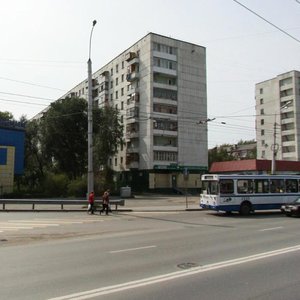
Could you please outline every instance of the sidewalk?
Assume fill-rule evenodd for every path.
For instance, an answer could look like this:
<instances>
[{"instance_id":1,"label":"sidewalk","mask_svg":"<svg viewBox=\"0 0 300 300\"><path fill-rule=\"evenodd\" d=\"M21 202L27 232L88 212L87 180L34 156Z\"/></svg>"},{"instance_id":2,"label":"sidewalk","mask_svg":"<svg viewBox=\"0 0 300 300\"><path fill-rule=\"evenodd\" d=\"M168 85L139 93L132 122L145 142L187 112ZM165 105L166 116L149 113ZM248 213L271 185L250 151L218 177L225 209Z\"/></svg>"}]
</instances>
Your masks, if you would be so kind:
<instances>
[{"instance_id":1,"label":"sidewalk","mask_svg":"<svg viewBox=\"0 0 300 300\"><path fill-rule=\"evenodd\" d=\"M125 207L119 207L119 211L125 210L140 211L170 211L201 210L199 203L199 196L190 195L184 196L186 195L170 195L148 194L142 195L137 195L133 198L125 199Z\"/></svg>"}]
</instances>

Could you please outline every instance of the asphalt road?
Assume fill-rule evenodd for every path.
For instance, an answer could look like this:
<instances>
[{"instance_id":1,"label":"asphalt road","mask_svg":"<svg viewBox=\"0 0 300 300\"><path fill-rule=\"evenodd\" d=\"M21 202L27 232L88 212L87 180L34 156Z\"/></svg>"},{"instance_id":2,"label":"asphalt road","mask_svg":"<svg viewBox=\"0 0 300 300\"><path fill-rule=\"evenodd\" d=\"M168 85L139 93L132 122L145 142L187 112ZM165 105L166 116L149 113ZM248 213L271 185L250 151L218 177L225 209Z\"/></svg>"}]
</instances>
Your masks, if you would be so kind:
<instances>
[{"instance_id":1,"label":"asphalt road","mask_svg":"<svg viewBox=\"0 0 300 300\"><path fill-rule=\"evenodd\" d=\"M297 299L297 286L299 286L300 248L299 218L287 218L278 213L261 213L248 217L230 216L204 211L185 211L181 204L183 199L177 198L175 202L165 204L156 209L153 205L145 202L129 212L124 211L108 216L90 216L82 212L25 212L0 213L0 258L1 262L0 279L1 299L20 299L24 300L47 299L236 299Z\"/></svg>"}]
</instances>

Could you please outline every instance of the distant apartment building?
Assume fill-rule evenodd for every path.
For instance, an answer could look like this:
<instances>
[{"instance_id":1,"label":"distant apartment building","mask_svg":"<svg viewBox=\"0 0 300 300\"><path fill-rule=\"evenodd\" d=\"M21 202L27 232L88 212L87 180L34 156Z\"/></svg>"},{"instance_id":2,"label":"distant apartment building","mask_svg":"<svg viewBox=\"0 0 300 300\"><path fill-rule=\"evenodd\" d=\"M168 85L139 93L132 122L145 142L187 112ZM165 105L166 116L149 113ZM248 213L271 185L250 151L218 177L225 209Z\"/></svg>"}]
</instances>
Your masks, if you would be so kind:
<instances>
[{"instance_id":1,"label":"distant apartment building","mask_svg":"<svg viewBox=\"0 0 300 300\"><path fill-rule=\"evenodd\" d=\"M206 64L206 49L201 46L167 37L152 33L149 33L100 69L93 73L93 104L100 107L107 105L116 107L120 111L121 121L124 126L124 139L126 143L124 147L120 147L117 155L111 157L108 163L111 168L135 184L145 184L149 188L168 188L186 186L193 188L200 187L200 173L206 171L208 163L207 144L207 125L197 125L198 121L207 119ZM60 98L75 96L87 99L88 95L88 81L84 80Z\"/></svg>"},{"instance_id":2,"label":"distant apartment building","mask_svg":"<svg viewBox=\"0 0 300 300\"><path fill-rule=\"evenodd\" d=\"M276 158L278 160L298 161L300 157L300 142L299 138L300 130L300 71L291 71L280 75L272 79L256 84L255 92L256 106L256 128L257 150L257 159L265 159L272 160L273 152L277 153Z\"/></svg>"}]
</instances>

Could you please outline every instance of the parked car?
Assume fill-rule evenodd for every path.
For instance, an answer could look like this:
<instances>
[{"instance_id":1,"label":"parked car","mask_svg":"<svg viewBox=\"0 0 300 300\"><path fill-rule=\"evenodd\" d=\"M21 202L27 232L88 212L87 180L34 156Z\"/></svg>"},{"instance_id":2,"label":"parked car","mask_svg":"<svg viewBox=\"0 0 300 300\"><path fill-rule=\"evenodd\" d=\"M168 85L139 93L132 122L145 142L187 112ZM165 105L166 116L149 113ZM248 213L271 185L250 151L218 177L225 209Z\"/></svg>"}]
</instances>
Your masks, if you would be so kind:
<instances>
[{"instance_id":1,"label":"parked car","mask_svg":"<svg viewBox=\"0 0 300 300\"><path fill-rule=\"evenodd\" d=\"M286 204L281 207L281 211L287 215L285 216L300 216L300 196L299 198L290 203Z\"/></svg>"}]
</instances>

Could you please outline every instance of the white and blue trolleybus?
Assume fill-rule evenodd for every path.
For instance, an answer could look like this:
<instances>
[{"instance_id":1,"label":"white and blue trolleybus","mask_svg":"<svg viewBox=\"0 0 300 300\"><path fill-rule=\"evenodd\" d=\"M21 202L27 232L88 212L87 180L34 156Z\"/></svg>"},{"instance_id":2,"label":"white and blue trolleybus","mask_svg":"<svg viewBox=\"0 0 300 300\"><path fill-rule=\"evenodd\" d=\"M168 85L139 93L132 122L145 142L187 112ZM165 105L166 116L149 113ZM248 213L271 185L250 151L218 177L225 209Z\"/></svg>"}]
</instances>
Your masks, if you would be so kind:
<instances>
[{"instance_id":1,"label":"white and blue trolleybus","mask_svg":"<svg viewBox=\"0 0 300 300\"><path fill-rule=\"evenodd\" d=\"M257 210L261 210L280 209L282 205L296 200L300 195L300 176L294 175L236 175L206 174L201 176L202 184L202 191L200 195L200 207L217 211L229 212L238 212L243 215L246 215Z\"/></svg>"}]
</instances>

